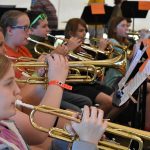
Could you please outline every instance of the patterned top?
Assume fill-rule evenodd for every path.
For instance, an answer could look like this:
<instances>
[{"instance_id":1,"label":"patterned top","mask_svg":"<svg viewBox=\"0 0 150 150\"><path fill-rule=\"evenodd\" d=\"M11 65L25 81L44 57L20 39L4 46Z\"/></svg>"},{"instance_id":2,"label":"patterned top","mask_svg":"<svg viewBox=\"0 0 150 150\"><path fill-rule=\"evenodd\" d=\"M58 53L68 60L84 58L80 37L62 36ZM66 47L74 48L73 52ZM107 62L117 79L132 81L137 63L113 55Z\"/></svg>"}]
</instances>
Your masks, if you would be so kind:
<instances>
[{"instance_id":1,"label":"patterned top","mask_svg":"<svg viewBox=\"0 0 150 150\"><path fill-rule=\"evenodd\" d=\"M1 121L0 124L0 149L5 149L3 150L7 149L8 150L8 149L13 150L11 149L20 150L27 150L27 147L19 133L13 121L7 120L3 121Z\"/></svg>"},{"instance_id":2,"label":"patterned top","mask_svg":"<svg viewBox=\"0 0 150 150\"><path fill-rule=\"evenodd\" d=\"M31 6L31 10L34 11L41 11L45 13L47 15L48 19L48 23L50 28L53 29L57 29L58 27L58 19L56 14L56 10L53 4L48 0L32 0Z\"/></svg>"}]
</instances>

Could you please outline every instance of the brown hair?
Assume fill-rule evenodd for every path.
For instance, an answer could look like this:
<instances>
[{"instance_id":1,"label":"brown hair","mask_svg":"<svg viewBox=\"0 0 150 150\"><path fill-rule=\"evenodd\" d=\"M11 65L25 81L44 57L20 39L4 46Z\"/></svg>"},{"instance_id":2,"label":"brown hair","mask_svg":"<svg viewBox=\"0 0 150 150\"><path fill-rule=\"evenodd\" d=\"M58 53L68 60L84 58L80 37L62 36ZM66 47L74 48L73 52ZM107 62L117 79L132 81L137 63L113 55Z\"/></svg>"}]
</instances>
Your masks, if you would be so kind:
<instances>
[{"instance_id":1,"label":"brown hair","mask_svg":"<svg viewBox=\"0 0 150 150\"><path fill-rule=\"evenodd\" d=\"M124 20L126 20L126 18L122 17L114 17L111 21L108 27L108 36L109 38L113 38L118 40L120 39L117 39L116 29L118 24Z\"/></svg>"},{"instance_id":2,"label":"brown hair","mask_svg":"<svg viewBox=\"0 0 150 150\"><path fill-rule=\"evenodd\" d=\"M2 15L0 22L0 26L3 28L4 32L4 34L5 36L6 32L7 27L16 25L17 24L17 20L20 16L24 15L28 15L27 14L21 11L15 10L10 10L6 12Z\"/></svg>"},{"instance_id":3,"label":"brown hair","mask_svg":"<svg viewBox=\"0 0 150 150\"><path fill-rule=\"evenodd\" d=\"M0 28L0 32L4 33L3 32L3 30L1 26Z\"/></svg>"},{"instance_id":4,"label":"brown hair","mask_svg":"<svg viewBox=\"0 0 150 150\"><path fill-rule=\"evenodd\" d=\"M4 55L0 54L0 79L2 79L9 69L11 65L11 60L9 59Z\"/></svg>"},{"instance_id":5,"label":"brown hair","mask_svg":"<svg viewBox=\"0 0 150 150\"><path fill-rule=\"evenodd\" d=\"M79 18L73 18L69 20L66 25L64 34L66 38L70 38L70 32L75 33L77 31L78 27L78 25L83 25L81 26L85 27L87 33L87 27L85 21Z\"/></svg>"}]
</instances>

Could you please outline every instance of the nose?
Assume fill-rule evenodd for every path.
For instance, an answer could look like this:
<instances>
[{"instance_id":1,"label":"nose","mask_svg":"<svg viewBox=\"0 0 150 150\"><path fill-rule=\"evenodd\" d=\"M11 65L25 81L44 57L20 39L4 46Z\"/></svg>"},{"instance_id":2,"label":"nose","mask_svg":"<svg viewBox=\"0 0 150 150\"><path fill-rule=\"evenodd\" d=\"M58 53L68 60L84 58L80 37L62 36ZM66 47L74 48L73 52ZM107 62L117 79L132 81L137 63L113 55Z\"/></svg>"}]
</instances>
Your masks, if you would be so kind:
<instances>
[{"instance_id":1,"label":"nose","mask_svg":"<svg viewBox=\"0 0 150 150\"><path fill-rule=\"evenodd\" d=\"M14 92L15 96L20 95L20 93L21 91L16 82L15 83L14 90L15 88Z\"/></svg>"},{"instance_id":2,"label":"nose","mask_svg":"<svg viewBox=\"0 0 150 150\"><path fill-rule=\"evenodd\" d=\"M51 30L47 25L47 31L48 33L52 31Z\"/></svg>"},{"instance_id":3,"label":"nose","mask_svg":"<svg viewBox=\"0 0 150 150\"><path fill-rule=\"evenodd\" d=\"M31 29L29 28L26 33L28 34L26 35L30 35L31 33Z\"/></svg>"}]
</instances>

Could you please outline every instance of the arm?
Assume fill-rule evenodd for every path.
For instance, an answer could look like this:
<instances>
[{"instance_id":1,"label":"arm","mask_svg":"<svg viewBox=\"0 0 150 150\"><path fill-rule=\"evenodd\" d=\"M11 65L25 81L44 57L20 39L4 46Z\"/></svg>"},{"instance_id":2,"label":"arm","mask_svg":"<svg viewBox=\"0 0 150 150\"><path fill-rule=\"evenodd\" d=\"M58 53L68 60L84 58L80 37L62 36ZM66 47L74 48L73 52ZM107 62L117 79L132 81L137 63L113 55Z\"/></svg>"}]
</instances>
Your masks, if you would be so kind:
<instances>
[{"instance_id":1,"label":"arm","mask_svg":"<svg viewBox=\"0 0 150 150\"><path fill-rule=\"evenodd\" d=\"M32 145L34 144L38 144L42 143L47 137L49 135L40 131L38 131L32 127L29 121L29 117L25 114L21 112L18 111L16 115L13 118L13 119L16 123L16 124L19 129L21 133L21 134L27 143ZM48 76L49 80L57 80L63 82L65 82L68 72L68 61L62 56L58 55L54 54L56 55L53 55L53 59L50 55L47 59L48 59L49 68L48 66ZM41 105L49 105L53 107L57 107L59 108L61 101L63 90L62 88L57 85L49 85L47 88L46 92L40 104ZM40 125L46 128L51 128L55 122L56 116L45 114L38 112L36 112L35 117L35 122Z\"/></svg>"}]
</instances>

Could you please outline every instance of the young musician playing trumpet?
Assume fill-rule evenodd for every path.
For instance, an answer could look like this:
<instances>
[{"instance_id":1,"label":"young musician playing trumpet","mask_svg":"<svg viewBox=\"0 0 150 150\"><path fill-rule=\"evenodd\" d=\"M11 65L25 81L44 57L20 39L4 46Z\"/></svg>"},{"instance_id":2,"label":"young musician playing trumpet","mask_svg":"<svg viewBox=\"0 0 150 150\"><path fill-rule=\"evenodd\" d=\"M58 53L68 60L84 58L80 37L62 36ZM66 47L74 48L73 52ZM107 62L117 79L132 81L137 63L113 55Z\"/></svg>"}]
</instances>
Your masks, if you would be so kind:
<instances>
[{"instance_id":1,"label":"young musician playing trumpet","mask_svg":"<svg viewBox=\"0 0 150 150\"><path fill-rule=\"evenodd\" d=\"M73 92L76 93L81 94L87 96L91 99L92 99L94 104L96 103L100 105L100 108L104 110L105 114L106 114L110 111L112 104L112 97L108 95L110 95L112 94L112 90L108 87L95 83L91 84L73 84L74 88L73 87ZM85 35L87 31L86 23L81 19L77 18L71 18L67 23L65 29L65 36L67 39L70 38L75 38L80 39L83 43L85 36ZM80 47L77 47L75 50L75 52L85 51ZM89 91L91 92L88 92Z\"/></svg>"}]
</instances>

